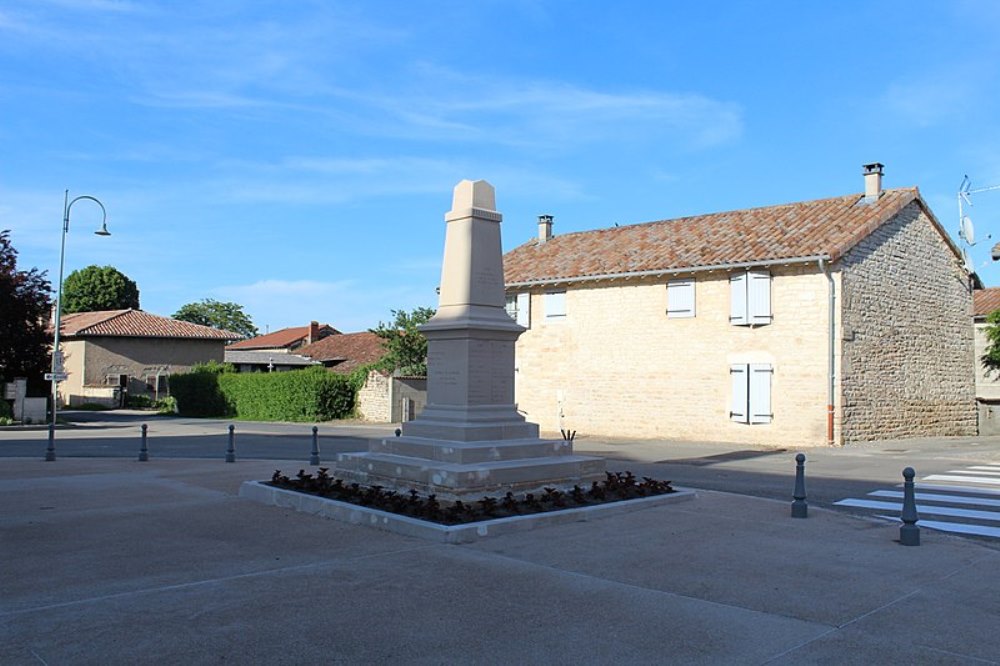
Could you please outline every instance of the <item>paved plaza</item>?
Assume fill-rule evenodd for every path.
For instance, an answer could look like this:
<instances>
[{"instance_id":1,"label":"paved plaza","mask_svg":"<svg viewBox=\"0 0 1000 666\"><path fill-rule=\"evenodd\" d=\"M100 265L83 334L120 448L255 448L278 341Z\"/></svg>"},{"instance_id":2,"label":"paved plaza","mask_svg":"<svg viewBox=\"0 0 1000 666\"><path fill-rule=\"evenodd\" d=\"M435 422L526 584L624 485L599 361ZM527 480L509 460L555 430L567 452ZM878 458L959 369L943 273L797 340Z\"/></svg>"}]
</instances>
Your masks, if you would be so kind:
<instances>
[{"instance_id":1,"label":"paved plaza","mask_svg":"<svg viewBox=\"0 0 1000 666\"><path fill-rule=\"evenodd\" d=\"M789 502L702 490L690 501L462 545L444 545L255 504L237 497L241 482L305 467L301 460L151 459L63 456L54 463L19 456L0 460L0 664L255 663L579 664L584 663L865 663L996 664L1000 650L1000 551L992 543L923 529L921 547L898 545L898 526L811 506L808 520L789 518Z\"/></svg>"}]
</instances>

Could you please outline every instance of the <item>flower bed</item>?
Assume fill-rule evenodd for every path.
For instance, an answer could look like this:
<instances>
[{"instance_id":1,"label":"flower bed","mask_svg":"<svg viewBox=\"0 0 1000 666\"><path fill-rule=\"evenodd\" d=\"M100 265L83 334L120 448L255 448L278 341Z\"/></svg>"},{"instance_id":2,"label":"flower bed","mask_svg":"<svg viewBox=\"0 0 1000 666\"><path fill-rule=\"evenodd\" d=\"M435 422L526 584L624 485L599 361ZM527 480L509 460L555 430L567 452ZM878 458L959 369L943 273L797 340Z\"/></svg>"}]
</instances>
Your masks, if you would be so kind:
<instances>
[{"instance_id":1,"label":"flower bed","mask_svg":"<svg viewBox=\"0 0 1000 666\"><path fill-rule=\"evenodd\" d=\"M446 525L454 525L519 515L526 515L666 494L675 492L669 481L660 481L644 476L640 481L630 472L606 473L605 481L595 481L586 489L577 485L567 492L546 486L540 494L528 493L516 495L509 491L501 498L486 496L476 501L439 501L434 494L423 495L415 490L402 493L379 486L366 486L329 476L329 468L320 468L314 476L302 470L292 479L276 470L268 484L275 487L323 497Z\"/></svg>"}]
</instances>

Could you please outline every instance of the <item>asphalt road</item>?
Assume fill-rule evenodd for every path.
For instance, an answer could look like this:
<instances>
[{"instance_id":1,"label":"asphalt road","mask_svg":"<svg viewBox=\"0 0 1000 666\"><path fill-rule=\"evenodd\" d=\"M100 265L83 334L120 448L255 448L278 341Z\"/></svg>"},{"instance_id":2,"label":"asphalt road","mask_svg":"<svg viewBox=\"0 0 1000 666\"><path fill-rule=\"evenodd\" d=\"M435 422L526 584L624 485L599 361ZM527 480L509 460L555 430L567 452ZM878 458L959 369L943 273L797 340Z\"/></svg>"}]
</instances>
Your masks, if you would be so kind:
<instances>
[{"instance_id":1,"label":"asphalt road","mask_svg":"<svg viewBox=\"0 0 1000 666\"><path fill-rule=\"evenodd\" d=\"M108 412L62 412L68 423L57 430L56 457L138 457L141 424L147 423L149 457L217 459L223 463L228 445L228 425L235 424L236 459L299 461L307 469L312 443L311 424L268 423L170 417L127 410ZM609 469L671 481L677 486L713 490L791 502L797 450L704 442L593 439L582 436L575 441L576 452L607 457ZM1000 464L1000 437L932 438L875 442L834 448L806 448L806 486L809 504L833 508L834 502L849 497L862 497L875 490L893 488L902 482L902 468L913 467L920 477L978 465ZM337 453L366 450L369 439L392 436L395 425L341 422L318 424L321 465L332 465ZM31 429L0 428L0 457L44 457L48 431L43 427ZM852 513L864 513L853 509L835 507Z\"/></svg>"}]
</instances>

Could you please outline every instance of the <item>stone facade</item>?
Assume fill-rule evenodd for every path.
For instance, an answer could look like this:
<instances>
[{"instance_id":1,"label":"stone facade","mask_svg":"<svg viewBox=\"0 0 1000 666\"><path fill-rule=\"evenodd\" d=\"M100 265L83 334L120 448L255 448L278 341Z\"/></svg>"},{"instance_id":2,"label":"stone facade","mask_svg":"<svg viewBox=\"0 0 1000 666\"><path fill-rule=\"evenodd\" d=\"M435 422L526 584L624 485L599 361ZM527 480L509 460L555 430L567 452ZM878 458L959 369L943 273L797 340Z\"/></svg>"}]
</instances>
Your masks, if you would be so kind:
<instances>
[{"instance_id":1,"label":"stone facade","mask_svg":"<svg viewBox=\"0 0 1000 666\"><path fill-rule=\"evenodd\" d=\"M833 443L840 444L872 439L976 433L971 297L960 260L916 200L832 265L830 280L817 262L770 266L772 321L760 326L737 326L730 324L730 271L718 270L672 275L668 278L623 278L508 290L508 296L530 291L530 325L516 346L516 401L524 416L551 433L563 428L594 436L703 440L781 446L812 446L828 444L829 365L830 359L829 285L832 278L835 296ZM740 424L729 417L734 394L729 369L735 364L764 364L771 368L770 423ZM695 317L667 317L667 280L687 277L695 280ZM565 317L546 317L546 293L565 290Z\"/></svg>"},{"instance_id":2,"label":"stone facade","mask_svg":"<svg viewBox=\"0 0 1000 666\"><path fill-rule=\"evenodd\" d=\"M544 289L532 290L529 330L522 334L517 346L516 393L519 409L548 432L565 428L590 435L669 439L693 439L757 444L818 445L826 442L827 368L827 282L816 266L771 268L773 320L770 324L752 327L730 325L730 275L723 271L695 274L696 316L689 318L668 318L666 280L604 282L566 290L566 316L554 320L546 318ZM740 363L771 364L773 422L750 425L730 420L731 397L730 365Z\"/></svg>"},{"instance_id":3,"label":"stone facade","mask_svg":"<svg viewBox=\"0 0 1000 666\"><path fill-rule=\"evenodd\" d=\"M358 391L356 408L359 418L368 421L386 423L392 421L391 398L391 377L378 371L373 370L368 373L364 386Z\"/></svg>"},{"instance_id":4,"label":"stone facade","mask_svg":"<svg viewBox=\"0 0 1000 666\"><path fill-rule=\"evenodd\" d=\"M426 403L426 377L392 377L372 369L369 373L365 383L357 395L357 413L360 418L367 421L385 423L396 423L411 420L420 414Z\"/></svg>"},{"instance_id":5,"label":"stone facade","mask_svg":"<svg viewBox=\"0 0 1000 666\"><path fill-rule=\"evenodd\" d=\"M973 302L968 282L960 263L916 201L860 242L840 263L843 276L843 362L842 375L844 442L904 437L976 434L973 331L969 324Z\"/></svg>"}]
</instances>

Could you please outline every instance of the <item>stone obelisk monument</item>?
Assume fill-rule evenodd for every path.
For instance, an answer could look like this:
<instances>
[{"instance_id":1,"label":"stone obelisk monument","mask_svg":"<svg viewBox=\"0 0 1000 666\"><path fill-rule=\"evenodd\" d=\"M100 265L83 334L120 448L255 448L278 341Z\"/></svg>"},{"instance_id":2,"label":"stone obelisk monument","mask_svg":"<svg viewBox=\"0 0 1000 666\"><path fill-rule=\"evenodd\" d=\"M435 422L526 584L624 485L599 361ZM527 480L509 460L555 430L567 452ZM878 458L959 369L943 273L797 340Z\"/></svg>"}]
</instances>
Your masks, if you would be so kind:
<instances>
[{"instance_id":1,"label":"stone obelisk monument","mask_svg":"<svg viewBox=\"0 0 1000 666\"><path fill-rule=\"evenodd\" d=\"M462 181L455 187L452 209L445 215L446 235L438 311L421 329L428 341L427 405L418 418L403 425L401 436L373 442L366 453L340 454L335 475L367 484L401 489L415 488L447 499L502 494L508 490L527 491L545 486L566 487L603 478L605 465L601 458L574 455L570 441L538 439L538 425L527 422L514 405L514 355L516 338L525 330L506 314L500 226L502 215L496 211L494 188L485 181Z\"/></svg>"}]
</instances>

